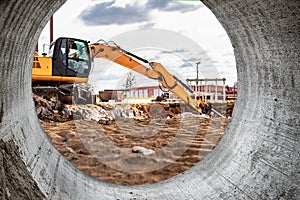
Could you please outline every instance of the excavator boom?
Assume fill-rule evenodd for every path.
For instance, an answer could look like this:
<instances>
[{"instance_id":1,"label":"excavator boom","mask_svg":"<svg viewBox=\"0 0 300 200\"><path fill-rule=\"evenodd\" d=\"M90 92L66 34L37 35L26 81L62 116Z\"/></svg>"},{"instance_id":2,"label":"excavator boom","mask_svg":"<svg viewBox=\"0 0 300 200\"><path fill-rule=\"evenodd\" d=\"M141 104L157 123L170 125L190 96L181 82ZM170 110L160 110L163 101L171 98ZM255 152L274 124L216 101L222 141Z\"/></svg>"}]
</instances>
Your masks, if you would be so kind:
<instances>
[{"instance_id":1,"label":"excavator boom","mask_svg":"<svg viewBox=\"0 0 300 200\"><path fill-rule=\"evenodd\" d=\"M102 40L90 45L91 58L103 58L109 60L136 72L145 76L152 79L158 80L163 86L167 88L172 92L179 98L184 102L193 108L193 109L198 111L198 107L195 100L186 90L192 91L183 83L177 78L173 75L168 72L160 63L154 62L150 62L131 53L124 50L114 43L113 44L107 43ZM140 60L145 63L151 67L147 67L136 60Z\"/></svg>"}]
</instances>

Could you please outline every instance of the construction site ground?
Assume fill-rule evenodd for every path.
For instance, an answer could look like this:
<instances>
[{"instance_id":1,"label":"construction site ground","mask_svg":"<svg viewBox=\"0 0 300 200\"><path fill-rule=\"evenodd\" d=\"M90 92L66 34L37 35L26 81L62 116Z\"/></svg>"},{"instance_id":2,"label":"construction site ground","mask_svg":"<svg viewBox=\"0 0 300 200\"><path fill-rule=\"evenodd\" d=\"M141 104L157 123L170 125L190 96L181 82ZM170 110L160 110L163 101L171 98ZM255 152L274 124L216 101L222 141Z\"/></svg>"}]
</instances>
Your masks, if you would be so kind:
<instances>
[{"instance_id":1,"label":"construction site ground","mask_svg":"<svg viewBox=\"0 0 300 200\"><path fill-rule=\"evenodd\" d=\"M209 118L194 116L193 114L185 115L184 116L180 107L167 104L137 104L118 105L118 110L112 104L92 105L58 105L58 101L54 99L44 99L38 96L34 96L36 106L41 125L53 144L59 152L78 168L87 174L107 182L124 185L137 185L154 183L168 179L187 170L195 165L218 144L221 139L226 128L230 121L230 116L235 102L224 104L218 104L215 108L221 109L228 118L213 117ZM140 152L134 152L133 148L138 147L155 153L169 144L172 140L178 136L179 129L183 137L176 151L164 152L170 156L162 157L151 157L151 155L145 155ZM165 163L162 168L141 172L128 172L128 169L122 170L122 166L135 168L135 165L141 165L137 159L137 154L140 154L140 158L151 160L155 163ZM103 145L100 141L103 136L110 141L118 148L127 153L126 156L117 156L112 159L114 154L106 153L113 150L107 150L108 147ZM111 167L105 162L111 159L115 166L120 167ZM91 145L87 145L86 140L93 141ZM176 152L184 152L177 157L175 157ZM154 132L154 134L149 136L144 134ZM193 135L193 139L190 141L191 135ZM183 127L189 127L187 130ZM170 161L170 157L174 159Z\"/></svg>"}]
</instances>

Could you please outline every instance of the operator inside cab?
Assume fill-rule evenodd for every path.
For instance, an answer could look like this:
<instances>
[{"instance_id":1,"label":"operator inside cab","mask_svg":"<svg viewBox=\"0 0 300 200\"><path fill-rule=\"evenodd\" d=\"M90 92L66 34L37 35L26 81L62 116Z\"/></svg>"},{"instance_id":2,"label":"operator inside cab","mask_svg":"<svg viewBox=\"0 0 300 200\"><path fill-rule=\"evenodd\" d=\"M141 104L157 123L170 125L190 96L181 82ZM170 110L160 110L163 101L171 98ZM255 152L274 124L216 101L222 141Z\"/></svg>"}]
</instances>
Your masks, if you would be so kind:
<instances>
[{"instance_id":1,"label":"operator inside cab","mask_svg":"<svg viewBox=\"0 0 300 200\"><path fill-rule=\"evenodd\" d=\"M53 54L52 64L53 68L53 76L76 77L88 77L91 67L91 61L89 56L89 52L88 45L87 41L77 39L60 37L56 40L51 47Z\"/></svg>"},{"instance_id":2,"label":"operator inside cab","mask_svg":"<svg viewBox=\"0 0 300 200\"><path fill-rule=\"evenodd\" d=\"M205 111L205 109L207 106L205 102L202 98L201 96L197 96L197 104L199 108L199 112L206 114Z\"/></svg>"},{"instance_id":3,"label":"operator inside cab","mask_svg":"<svg viewBox=\"0 0 300 200\"><path fill-rule=\"evenodd\" d=\"M80 62L88 60L88 53L86 47L84 43L79 41L69 40L68 57L68 67L73 70L80 73L84 73L85 72L83 71L88 69L88 67L85 62Z\"/></svg>"}]
</instances>

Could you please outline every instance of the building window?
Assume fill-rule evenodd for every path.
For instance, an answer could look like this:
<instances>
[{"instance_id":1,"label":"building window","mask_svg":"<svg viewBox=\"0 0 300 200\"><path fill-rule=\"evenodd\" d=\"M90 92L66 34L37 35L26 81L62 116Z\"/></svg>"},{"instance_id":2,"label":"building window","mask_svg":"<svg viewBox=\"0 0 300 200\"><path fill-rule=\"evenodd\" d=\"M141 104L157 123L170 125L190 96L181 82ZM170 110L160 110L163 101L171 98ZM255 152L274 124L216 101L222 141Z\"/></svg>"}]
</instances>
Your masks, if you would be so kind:
<instances>
[{"instance_id":1,"label":"building window","mask_svg":"<svg viewBox=\"0 0 300 200\"><path fill-rule=\"evenodd\" d=\"M146 88L144 91L144 98L148 98L148 90Z\"/></svg>"}]
</instances>

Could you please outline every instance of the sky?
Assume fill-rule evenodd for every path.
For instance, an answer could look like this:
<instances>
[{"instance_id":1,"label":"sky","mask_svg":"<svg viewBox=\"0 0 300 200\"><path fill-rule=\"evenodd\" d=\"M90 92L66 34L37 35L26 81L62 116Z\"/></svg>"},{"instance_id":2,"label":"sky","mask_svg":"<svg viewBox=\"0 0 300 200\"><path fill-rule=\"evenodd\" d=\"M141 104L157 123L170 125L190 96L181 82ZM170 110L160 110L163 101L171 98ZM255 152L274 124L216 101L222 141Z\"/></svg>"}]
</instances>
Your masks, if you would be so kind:
<instances>
[{"instance_id":1,"label":"sky","mask_svg":"<svg viewBox=\"0 0 300 200\"><path fill-rule=\"evenodd\" d=\"M70 37L88 40L92 43L102 39L115 42L124 49L148 60L161 63L169 71L184 82L188 78L197 78L196 62L200 62L198 66L198 78L226 78L226 84L230 86L237 80L235 59L231 43L225 31L212 12L199 1L177 1L155 0L68 0L54 15L54 39L60 37ZM93 86L94 91L106 89L121 89L130 70L108 61L101 59L96 59L89 81ZM148 86L159 85L156 81L148 79L138 74L134 73L136 80L136 86ZM43 44L49 44L49 25L47 24L41 34L39 41L39 52L43 52Z\"/></svg>"}]
</instances>

